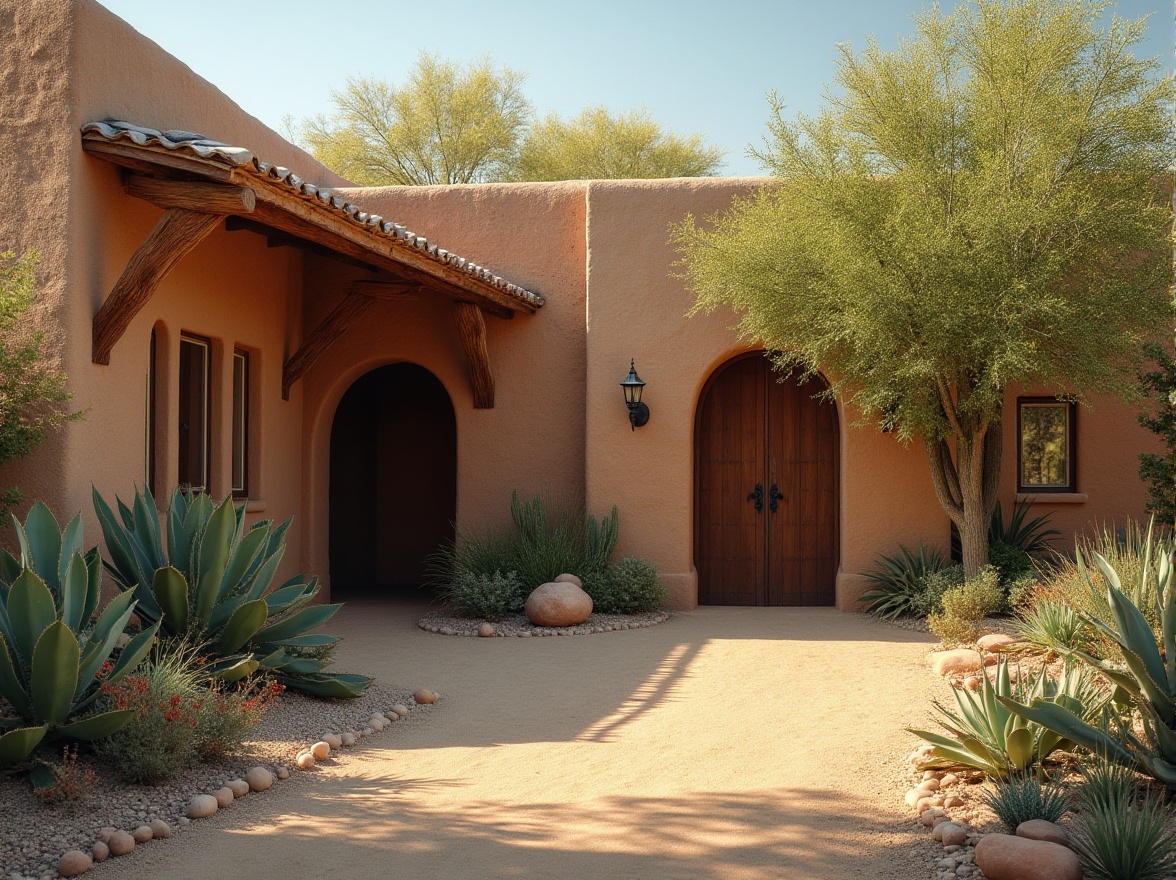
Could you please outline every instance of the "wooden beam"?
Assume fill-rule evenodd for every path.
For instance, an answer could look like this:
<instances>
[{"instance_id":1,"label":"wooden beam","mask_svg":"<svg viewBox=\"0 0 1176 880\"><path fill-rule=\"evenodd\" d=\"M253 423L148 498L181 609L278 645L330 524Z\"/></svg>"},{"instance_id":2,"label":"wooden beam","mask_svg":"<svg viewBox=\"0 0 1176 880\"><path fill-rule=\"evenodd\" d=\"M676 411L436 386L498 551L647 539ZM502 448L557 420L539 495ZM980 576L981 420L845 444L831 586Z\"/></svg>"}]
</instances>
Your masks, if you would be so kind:
<instances>
[{"instance_id":1,"label":"wooden beam","mask_svg":"<svg viewBox=\"0 0 1176 880\"><path fill-rule=\"evenodd\" d=\"M456 314L458 330L467 358L474 401L474 407L478 409L494 408L495 389L494 380L490 368L486 338L485 321L481 310L476 304L463 302L456 305Z\"/></svg>"},{"instance_id":2,"label":"wooden beam","mask_svg":"<svg viewBox=\"0 0 1176 880\"><path fill-rule=\"evenodd\" d=\"M167 180L135 174L129 177L124 189L128 194L148 201L164 209L177 208L200 212L227 215L252 213L256 203L255 193L247 187L213 183Z\"/></svg>"},{"instance_id":3,"label":"wooden beam","mask_svg":"<svg viewBox=\"0 0 1176 880\"><path fill-rule=\"evenodd\" d=\"M370 262L351 258L327 247L294 236L244 217L230 215L226 218L225 227L227 232L244 231L253 232L266 238L267 248L289 247L297 249L374 273L381 271Z\"/></svg>"},{"instance_id":4,"label":"wooden beam","mask_svg":"<svg viewBox=\"0 0 1176 880\"><path fill-rule=\"evenodd\" d=\"M159 174L162 168L194 175L207 179L228 182L232 180L234 169L214 160L204 159L186 152L169 151L164 148L148 150L136 144L123 141L110 141L95 133L85 133L82 138L82 146L85 151L120 166L151 174Z\"/></svg>"},{"instance_id":5,"label":"wooden beam","mask_svg":"<svg viewBox=\"0 0 1176 880\"><path fill-rule=\"evenodd\" d=\"M415 281L444 293L456 301L476 301L485 311L500 317L511 317L515 311L533 315L538 307L458 269L438 262L410 246L373 233L335 210L309 199L293 198L265 180L236 171L234 180L253 188L258 198L254 218L258 221L292 234L318 243L357 259L365 260L408 280Z\"/></svg>"},{"instance_id":6,"label":"wooden beam","mask_svg":"<svg viewBox=\"0 0 1176 880\"><path fill-rule=\"evenodd\" d=\"M110 352L138 312L152 296L160 284L178 261L196 246L221 223L224 215L171 208L162 215L151 232L131 257L121 275L94 318L92 334L92 359L94 363L109 364Z\"/></svg>"},{"instance_id":7,"label":"wooden beam","mask_svg":"<svg viewBox=\"0 0 1176 880\"><path fill-rule=\"evenodd\" d=\"M282 398L288 401L290 388L307 372L318 358L375 302L373 298L351 291L303 341L300 347L286 362L283 369Z\"/></svg>"},{"instance_id":8,"label":"wooden beam","mask_svg":"<svg viewBox=\"0 0 1176 880\"><path fill-rule=\"evenodd\" d=\"M397 301L410 297L421 290L421 285L410 282L399 282L358 280L351 283L350 288L352 292L376 299Z\"/></svg>"}]
</instances>

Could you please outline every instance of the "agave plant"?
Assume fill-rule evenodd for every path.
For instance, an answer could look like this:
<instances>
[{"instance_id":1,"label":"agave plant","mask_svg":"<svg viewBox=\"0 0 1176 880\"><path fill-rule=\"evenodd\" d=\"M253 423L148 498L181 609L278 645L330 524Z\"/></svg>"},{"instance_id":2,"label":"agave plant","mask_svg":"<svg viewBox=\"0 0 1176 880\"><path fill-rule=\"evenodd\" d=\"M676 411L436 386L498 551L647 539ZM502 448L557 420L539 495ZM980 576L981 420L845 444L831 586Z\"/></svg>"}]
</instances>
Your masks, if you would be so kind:
<instances>
[{"instance_id":1,"label":"agave plant","mask_svg":"<svg viewBox=\"0 0 1176 880\"><path fill-rule=\"evenodd\" d=\"M1015 683L1009 672L1007 661L1001 660L996 669L994 682L983 674L979 694L962 688L954 689L956 707L952 709L936 701L935 706L947 734L914 729L910 731L934 746L934 759L926 767L962 767L980 771L995 780L1003 780L1041 766L1054 752L1072 750L1074 742L1044 725L1022 717L1006 705L1010 699L1030 700L1063 708L1077 717L1091 717L1100 712L1107 699L1096 688L1094 675L1078 664L1067 664L1058 680L1049 679L1044 668L1029 684L1018 676Z\"/></svg>"},{"instance_id":2,"label":"agave plant","mask_svg":"<svg viewBox=\"0 0 1176 880\"><path fill-rule=\"evenodd\" d=\"M271 586L284 551L284 538L291 521L275 526L268 520L244 529L244 509L236 510L229 499L217 506L206 494L174 490L166 513L166 550L155 502L149 490L137 490L132 507L117 499L118 518L95 489L92 495L111 561L105 566L121 589L138 600L140 617L159 624L161 638L193 638L206 644L216 658L210 670L223 681L237 680L264 668L285 686L323 697L357 697L371 682L370 677L324 672L327 662L316 656L328 652L339 637L309 632L331 619L341 605L308 605L318 592L318 580L298 575L271 591Z\"/></svg>"},{"instance_id":3,"label":"agave plant","mask_svg":"<svg viewBox=\"0 0 1176 880\"><path fill-rule=\"evenodd\" d=\"M1097 727L1065 706L1034 699L1030 702L1004 697L999 701L1021 717L1047 727L1108 760L1139 769L1170 786L1176 788L1176 586L1172 560L1161 554L1155 569L1155 589L1149 592L1141 585L1136 595L1151 595L1155 616L1160 622L1160 641L1138 606L1125 593L1117 573L1102 555L1092 554L1106 585L1106 597L1114 621L1105 621L1082 612L1083 619L1117 648L1122 663L1101 659L1078 649L1069 652L1100 672L1128 697L1139 711L1140 731L1126 724L1114 737L1104 724ZM1146 580L1152 569L1149 540L1141 577ZM1076 564L1092 590L1096 589L1080 555Z\"/></svg>"},{"instance_id":4,"label":"agave plant","mask_svg":"<svg viewBox=\"0 0 1176 880\"><path fill-rule=\"evenodd\" d=\"M151 647L158 627L147 628L126 644L104 677L100 675L135 609L134 596L125 593L108 604L91 627L99 599L101 571L97 552L82 555L82 519L77 515L61 533L51 511L39 502L33 506L24 525L14 518L22 555L19 561L6 551L0 553L0 694L15 709L16 717L0 717L0 764L24 761L47 735L82 740L107 738L133 720L134 709L85 714L99 694L102 683L116 683L138 666Z\"/></svg>"},{"instance_id":5,"label":"agave plant","mask_svg":"<svg viewBox=\"0 0 1176 880\"><path fill-rule=\"evenodd\" d=\"M867 610L884 619L893 619L901 616L915 614L920 598L925 591L925 580L928 575L944 568L944 559L937 549L926 550L920 541L916 555L903 545L899 545L899 554L894 556L881 555L875 564L875 568L864 573L864 577L878 586L861 596L859 601L869 603Z\"/></svg>"}]
</instances>

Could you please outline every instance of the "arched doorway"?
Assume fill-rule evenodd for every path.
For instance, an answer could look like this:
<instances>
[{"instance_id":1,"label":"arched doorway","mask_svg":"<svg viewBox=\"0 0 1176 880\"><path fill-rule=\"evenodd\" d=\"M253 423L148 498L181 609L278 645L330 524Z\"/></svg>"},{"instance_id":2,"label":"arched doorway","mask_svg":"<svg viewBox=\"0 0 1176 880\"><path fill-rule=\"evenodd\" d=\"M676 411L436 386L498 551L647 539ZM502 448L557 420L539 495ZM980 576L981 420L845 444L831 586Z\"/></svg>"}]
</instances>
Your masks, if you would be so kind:
<instances>
[{"instance_id":1,"label":"arched doorway","mask_svg":"<svg viewBox=\"0 0 1176 880\"><path fill-rule=\"evenodd\" d=\"M453 523L456 518L456 426L453 406L443 384L427 369L411 363L395 363L375 369L356 380L342 397L333 420L330 445L329 552L332 592L391 591L418 587L425 578L428 557L454 535Z\"/></svg>"},{"instance_id":2,"label":"arched doorway","mask_svg":"<svg viewBox=\"0 0 1176 880\"><path fill-rule=\"evenodd\" d=\"M751 605L833 605L839 554L838 418L835 404L813 398L827 386L818 379L801 386L792 378L781 383L762 351L736 357L715 370L700 397L695 430L695 562L698 575L700 604Z\"/></svg>"}]
</instances>

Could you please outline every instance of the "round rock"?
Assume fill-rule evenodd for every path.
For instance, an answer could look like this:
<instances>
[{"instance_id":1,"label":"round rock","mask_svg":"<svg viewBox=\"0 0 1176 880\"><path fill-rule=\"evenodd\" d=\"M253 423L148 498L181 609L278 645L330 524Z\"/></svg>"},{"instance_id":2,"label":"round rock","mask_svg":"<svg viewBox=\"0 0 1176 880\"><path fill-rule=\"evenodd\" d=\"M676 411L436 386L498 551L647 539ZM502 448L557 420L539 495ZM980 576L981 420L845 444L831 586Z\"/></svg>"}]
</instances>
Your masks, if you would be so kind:
<instances>
[{"instance_id":1,"label":"round rock","mask_svg":"<svg viewBox=\"0 0 1176 880\"><path fill-rule=\"evenodd\" d=\"M575 575L570 573L564 573L559 575L554 579L553 583L570 583L582 589L583 585L581 579Z\"/></svg>"},{"instance_id":2,"label":"round rock","mask_svg":"<svg viewBox=\"0 0 1176 880\"><path fill-rule=\"evenodd\" d=\"M155 839L167 839L171 837L172 833L170 826L164 820L156 818L149 822L149 826Z\"/></svg>"},{"instance_id":3,"label":"round rock","mask_svg":"<svg viewBox=\"0 0 1176 880\"><path fill-rule=\"evenodd\" d=\"M122 856L131 853L135 848L135 838L129 833L122 830L118 830L111 835L108 845L111 854L115 856Z\"/></svg>"},{"instance_id":4,"label":"round rock","mask_svg":"<svg viewBox=\"0 0 1176 880\"><path fill-rule=\"evenodd\" d=\"M232 792L235 798L239 798L248 794L250 790L249 784L244 779L234 779L227 782L225 787L229 788Z\"/></svg>"},{"instance_id":5,"label":"round rock","mask_svg":"<svg viewBox=\"0 0 1176 880\"><path fill-rule=\"evenodd\" d=\"M947 823L942 826L943 830L940 839L944 846L961 846L965 844L967 839L967 830L962 826L951 823Z\"/></svg>"},{"instance_id":6,"label":"round rock","mask_svg":"<svg viewBox=\"0 0 1176 880\"><path fill-rule=\"evenodd\" d=\"M1016 830L1016 836L1031 840L1047 841L1069 847L1069 840L1066 831L1054 823L1041 819L1033 819L1021 823Z\"/></svg>"},{"instance_id":7,"label":"round rock","mask_svg":"<svg viewBox=\"0 0 1176 880\"><path fill-rule=\"evenodd\" d=\"M285 765L279 766L276 770L276 776L278 780L283 780L288 779L289 775L289 770Z\"/></svg>"},{"instance_id":8,"label":"round rock","mask_svg":"<svg viewBox=\"0 0 1176 880\"><path fill-rule=\"evenodd\" d=\"M496 631L494 625L488 622L483 622L478 629L478 636L485 638L493 637Z\"/></svg>"},{"instance_id":9,"label":"round rock","mask_svg":"<svg viewBox=\"0 0 1176 880\"><path fill-rule=\"evenodd\" d=\"M245 773L245 781L251 791L258 792L262 792L267 790L272 787L274 780L273 774L268 768L260 766L255 766Z\"/></svg>"},{"instance_id":10,"label":"round rock","mask_svg":"<svg viewBox=\"0 0 1176 880\"><path fill-rule=\"evenodd\" d=\"M91 868L93 863L91 855L75 849L64 853L59 860L57 870L61 877L73 877L81 875Z\"/></svg>"},{"instance_id":11,"label":"round rock","mask_svg":"<svg viewBox=\"0 0 1176 880\"><path fill-rule=\"evenodd\" d=\"M990 653L1006 652L1014 649L1019 645L1019 641L1013 636L1001 633L992 633L983 636L977 640L978 646L983 650Z\"/></svg>"},{"instance_id":12,"label":"round rock","mask_svg":"<svg viewBox=\"0 0 1176 880\"><path fill-rule=\"evenodd\" d=\"M95 841L91 850L93 861L96 863L104 861L109 857L110 853L108 845L102 841Z\"/></svg>"},{"instance_id":13,"label":"round rock","mask_svg":"<svg viewBox=\"0 0 1176 880\"><path fill-rule=\"evenodd\" d=\"M117 829L111 826L105 826L98 832L97 839L103 843L107 843L112 835L119 829Z\"/></svg>"},{"instance_id":14,"label":"round rock","mask_svg":"<svg viewBox=\"0 0 1176 880\"><path fill-rule=\"evenodd\" d=\"M235 798L234 792L229 787L225 786L218 789L212 793L212 797L216 800L218 807L223 808L230 806L234 802Z\"/></svg>"},{"instance_id":15,"label":"round rock","mask_svg":"<svg viewBox=\"0 0 1176 880\"><path fill-rule=\"evenodd\" d=\"M300 770L308 770L314 767L316 762L314 757L310 752L299 754L296 760L296 767Z\"/></svg>"},{"instance_id":16,"label":"round rock","mask_svg":"<svg viewBox=\"0 0 1176 880\"><path fill-rule=\"evenodd\" d=\"M209 794L204 794L193 797L189 804L187 811L187 816L192 819L204 818L215 814L220 805L217 797Z\"/></svg>"},{"instance_id":17,"label":"round rock","mask_svg":"<svg viewBox=\"0 0 1176 880\"><path fill-rule=\"evenodd\" d=\"M146 843L150 841L155 837L150 826L146 825L142 825L133 830L132 835L136 843Z\"/></svg>"},{"instance_id":18,"label":"round rock","mask_svg":"<svg viewBox=\"0 0 1176 880\"><path fill-rule=\"evenodd\" d=\"M336 750L342 747L342 740L339 734L329 733L320 737L320 741L327 743L332 750Z\"/></svg>"},{"instance_id":19,"label":"round rock","mask_svg":"<svg viewBox=\"0 0 1176 880\"><path fill-rule=\"evenodd\" d=\"M940 676L946 676L954 673L965 674L979 671L983 666L983 660L977 651L969 649L957 649L948 651L936 652L928 655L928 660L933 671Z\"/></svg>"},{"instance_id":20,"label":"round rock","mask_svg":"<svg viewBox=\"0 0 1176 880\"><path fill-rule=\"evenodd\" d=\"M404 704L397 704L392 707L393 712L402 718L407 716L411 711Z\"/></svg>"},{"instance_id":21,"label":"round rock","mask_svg":"<svg viewBox=\"0 0 1176 880\"><path fill-rule=\"evenodd\" d=\"M584 622L593 611L593 603L591 597L576 584L568 582L554 582L538 586L528 597L524 607L525 615L531 623L546 627L560 627L573 626Z\"/></svg>"},{"instance_id":22,"label":"round rock","mask_svg":"<svg viewBox=\"0 0 1176 880\"><path fill-rule=\"evenodd\" d=\"M310 749L310 754L312 754L316 761L326 760L330 755L332 748L328 742L324 741L320 741L313 744Z\"/></svg>"},{"instance_id":23,"label":"round rock","mask_svg":"<svg viewBox=\"0 0 1176 880\"><path fill-rule=\"evenodd\" d=\"M1065 846L1047 841L1032 840L1007 834L988 834L977 843L975 854L975 863L989 880L1082 880L1083 874L1081 863L1078 856Z\"/></svg>"},{"instance_id":24,"label":"round rock","mask_svg":"<svg viewBox=\"0 0 1176 880\"><path fill-rule=\"evenodd\" d=\"M439 696L436 692L426 689L419 689L413 693L414 700L419 704L433 704L437 702Z\"/></svg>"}]
</instances>

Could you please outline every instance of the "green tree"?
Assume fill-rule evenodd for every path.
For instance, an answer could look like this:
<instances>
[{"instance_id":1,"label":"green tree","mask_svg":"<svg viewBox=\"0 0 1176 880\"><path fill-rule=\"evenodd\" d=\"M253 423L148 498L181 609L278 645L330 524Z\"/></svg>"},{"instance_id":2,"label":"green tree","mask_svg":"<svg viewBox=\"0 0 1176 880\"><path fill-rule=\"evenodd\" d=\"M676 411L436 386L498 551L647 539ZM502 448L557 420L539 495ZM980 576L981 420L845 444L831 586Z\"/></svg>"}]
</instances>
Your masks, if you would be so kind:
<instances>
[{"instance_id":1,"label":"green tree","mask_svg":"<svg viewBox=\"0 0 1176 880\"><path fill-rule=\"evenodd\" d=\"M1168 453L1163 455L1151 453L1140 453L1139 477L1147 486L1147 510L1168 525L1176 524L1176 362L1165 345L1153 341L1144 344L1144 351L1156 368L1140 375L1140 387L1146 397L1155 407L1153 411L1139 414L1139 421L1142 426L1158 436L1164 443Z\"/></svg>"},{"instance_id":2,"label":"green tree","mask_svg":"<svg viewBox=\"0 0 1176 880\"><path fill-rule=\"evenodd\" d=\"M399 88L383 80L350 77L342 91L331 92L336 112L306 119L300 136L317 160L360 185L393 185L464 184L504 179L515 164L521 142L534 113L521 88L526 75L508 68L496 69L487 57L464 66L421 53L405 85Z\"/></svg>"},{"instance_id":3,"label":"green tree","mask_svg":"<svg viewBox=\"0 0 1176 880\"><path fill-rule=\"evenodd\" d=\"M0 466L26 456L63 422L81 417L81 413L68 414L65 406L72 397L66 388L66 376L46 360L43 350L43 333L29 329L22 320L33 302L38 255L31 251L17 258L11 250L0 254ZM6 522L9 508L21 500L22 494L16 486L0 490L0 522Z\"/></svg>"},{"instance_id":4,"label":"green tree","mask_svg":"<svg viewBox=\"0 0 1176 880\"><path fill-rule=\"evenodd\" d=\"M583 179L640 179L711 176L719 172L723 156L721 149L705 145L701 134L682 136L666 130L643 109L615 115L602 106L585 108L577 117L566 121L553 113L532 126L523 146L514 179L528 181L545 181Z\"/></svg>"},{"instance_id":5,"label":"green tree","mask_svg":"<svg viewBox=\"0 0 1176 880\"><path fill-rule=\"evenodd\" d=\"M915 19L915 32L889 53L872 41L860 55L845 46L837 62L837 89L818 116L786 120L776 96L765 149L756 153L777 180L704 228L689 217L675 232L685 276L702 311L730 305L740 315L740 332L771 349L783 370L807 376L826 370L834 393L903 440L919 438L925 449L937 498L961 534L965 570L971 577L987 563L987 526L996 502L1001 463L1003 401L1010 385L1041 383L1063 395L1131 393L1141 341L1172 327L1170 209L1163 182L1172 147L1172 82L1160 75L1158 63L1134 57L1145 23L1114 18L1104 29L1098 22L1107 5L1087 0L979 0L945 15L934 8Z\"/></svg>"}]
</instances>

